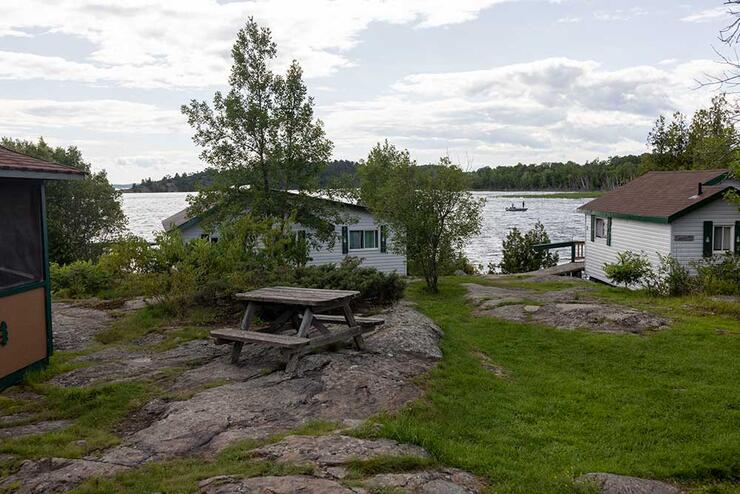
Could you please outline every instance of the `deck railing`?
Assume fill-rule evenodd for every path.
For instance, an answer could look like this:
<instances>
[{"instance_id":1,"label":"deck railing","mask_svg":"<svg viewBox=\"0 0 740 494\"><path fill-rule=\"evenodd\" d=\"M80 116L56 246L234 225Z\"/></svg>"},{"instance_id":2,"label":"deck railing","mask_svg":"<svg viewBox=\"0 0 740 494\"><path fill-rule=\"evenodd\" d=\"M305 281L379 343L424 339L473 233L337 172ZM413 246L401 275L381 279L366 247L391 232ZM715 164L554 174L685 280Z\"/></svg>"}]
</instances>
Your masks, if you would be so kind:
<instances>
[{"instance_id":1,"label":"deck railing","mask_svg":"<svg viewBox=\"0 0 740 494\"><path fill-rule=\"evenodd\" d=\"M585 241L574 241L559 242L535 245L534 248L537 251L565 248L571 247L571 262L583 261L585 257L584 252Z\"/></svg>"}]
</instances>

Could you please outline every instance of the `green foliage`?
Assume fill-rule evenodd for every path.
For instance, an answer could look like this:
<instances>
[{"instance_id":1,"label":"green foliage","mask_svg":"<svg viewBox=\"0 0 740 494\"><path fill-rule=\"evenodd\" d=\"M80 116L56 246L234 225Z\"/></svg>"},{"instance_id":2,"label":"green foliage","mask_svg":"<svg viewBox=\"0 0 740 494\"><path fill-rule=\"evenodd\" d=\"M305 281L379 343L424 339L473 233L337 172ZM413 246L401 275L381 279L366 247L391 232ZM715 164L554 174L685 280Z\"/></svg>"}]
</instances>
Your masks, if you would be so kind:
<instances>
[{"instance_id":1,"label":"green foliage","mask_svg":"<svg viewBox=\"0 0 740 494\"><path fill-rule=\"evenodd\" d=\"M693 116L689 125L681 112L674 113L670 122L661 114L648 137L648 145L652 148L652 152L643 156L643 170L670 170L713 169L737 166L739 158L738 149L740 138L733 123L734 113L724 94L714 97L709 108L698 110Z\"/></svg>"},{"instance_id":2,"label":"green foliage","mask_svg":"<svg viewBox=\"0 0 740 494\"><path fill-rule=\"evenodd\" d=\"M510 230L503 242L502 261L498 266L502 273L508 274L534 271L557 265L559 258L558 254L545 250L537 252L533 246L551 242L542 222L537 221L534 227L523 235L519 229L515 227ZM489 271L493 272L496 266L489 266Z\"/></svg>"},{"instance_id":3,"label":"green foliage","mask_svg":"<svg viewBox=\"0 0 740 494\"><path fill-rule=\"evenodd\" d=\"M731 295L740 295L740 256L736 256L728 253L701 260L697 262L693 262L692 267L697 271L696 282L702 292L706 294Z\"/></svg>"},{"instance_id":4,"label":"green foliage","mask_svg":"<svg viewBox=\"0 0 740 494\"><path fill-rule=\"evenodd\" d=\"M362 267L359 260L349 258L339 265L304 267L306 246L286 227L290 222L258 220L250 215L244 215L236 221L223 225L218 243L200 239L184 242L178 231L158 234L154 246L137 237L128 237L110 246L96 263L83 261L64 266L52 265L52 287L55 295L67 297L87 297L94 296L115 297L139 295L147 296L157 307L150 307L115 322L110 329L97 336L104 344L122 340L134 335L142 336L159 325L162 318L174 316L191 318L194 307L213 308L228 316L236 307L233 296L237 292L274 284L292 284L309 287L359 290L363 300L380 304L390 303L401 298L406 283L396 274L384 274L373 268Z\"/></svg>"},{"instance_id":5,"label":"green foliage","mask_svg":"<svg viewBox=\"0 0 740 494\"><path fill-rule=\"evenodd\" d=\"M81 152L74 145L67 148L49 146L41 137L37 143L30 141L12 139L4 137L0 141L3 146L34 157L73 167L88 173L83 180L54 180L46 182L46 193L50 260L62 264L93 259L99 255L101 246L115 239L123 232L126 222L119 200L120 193L110 185L105 171L92 172L90 164L83 160Z\"/></svg>"},{"instance_id":6,"label":"green foliage","mask_svg":"<svg viewBox=\"0 0 740 494\"><path fill-rule=\"evenodd\" d=\"M100 268L98 264L87 260L80 260L61 266L55 262L50 265L50 270L52 290L58 296L64 298L81 298L94 296L109 286L111 282L111 278L106 271Z\"/></svg>"},{"instance_id":7,"label":"green foliage","mask_svg":"<svg viewBox=\"0 0 740 494\"><path fill-rule=\"evenodd\" d=\"M570 161L566 163L519 164L512 166L484 167L469 173L472 179L471 185L474 190L553 190L576 191L610 190L631 180L639 175L641 156L628 155L620 157L612 157L607 160L595 160L581 164Z\"/></svg>"},{"instance_id":8,"label":"green foliage","mask_svg":"<svg viewBox=\"0 0 740 494\"><path fill-rule=\"evenodd\" d=\"M645 277L651 274L651 265L645 254L638 254L631 251L617 253L617 263L605 263L603 269L608 278L615 283L624 285L626 287L634 286L641 282Z\"/></svg>"},{"instance_id":9,"label":"green foliage","mask_svg":"<svg viewBox=\"0 0 740 494\"><path fill-rule=\"evenodd\" d=\"M643 280L643 284L647 291L653 295L668 296L675 296L688 294L695 289L695 283L688 269L684 266L675 258L670 255L665 256L657 253L660 261L656 272L651 269L647 272Z\"/></svg>"},{"instance_id":10,"label":"green foliage","mask_svg":"<svg viewBox=\"0 0 740 494\"><path fill-rule=\"evenodd\" d=\"M191 209L194 214L210 213L210 222L217 224L241 217L247 204L255 218L285 218L292 215L304 226L309 227L310 235L326 240L333 231L332 219L338 214L325 202L316 201L310 195L317 190L319 176L330 157L333 145L326 137L322 122L314 119L312 98L308 97L300 66L294 60L284 76L271 72L278 52L269 29L260 27L251 17L239 32L232 49L233 64L229 81L230 89L226 95L216 91L212 105L194 100L181 108L194 130L193 141L202 148L201 158L215 170L212 183L192 197ZM285 194L286 190L295 190L296 194Z\"/></svg>"},{"instance_id":11,"label":"green foliage","mask_svg":"<svg viewBox=\"0 0 740 494\"><path fill-rule=\"evenodd\" d=\"M441 158L438 164L428 169L419 169L411 159L407 150L399 150L387 142L374 146L368 157L359 167L360 187L357 193L359 201L369 207L375 216L389 226L393 237L393 250L406 253L411 265L418 266L430 290L435 291L439 275L444 264L457 257L467 239L479 232L481 223L481 214L484 201L474 199L468 190L470 185L467 177L459 167L452 165L448 158Z\"/></svg>"},{"instance_id":12,"label":"green foliage","mask_svg":"<svg viewBox=\"0 0 740 494\"><path fill-rule=\"evenodd\" d=\"M295 274L294 283L298 286L313 288L318 288L348 290L355 290L360 291L362 300L368 301L378 304L386 304L394 302L402 298L406 284L397 273L385 274L374 268L361 267L361 259L348 257L339 264L333 264L318 266L312 266L299 269Z\"/></svg>"}]
</instances>

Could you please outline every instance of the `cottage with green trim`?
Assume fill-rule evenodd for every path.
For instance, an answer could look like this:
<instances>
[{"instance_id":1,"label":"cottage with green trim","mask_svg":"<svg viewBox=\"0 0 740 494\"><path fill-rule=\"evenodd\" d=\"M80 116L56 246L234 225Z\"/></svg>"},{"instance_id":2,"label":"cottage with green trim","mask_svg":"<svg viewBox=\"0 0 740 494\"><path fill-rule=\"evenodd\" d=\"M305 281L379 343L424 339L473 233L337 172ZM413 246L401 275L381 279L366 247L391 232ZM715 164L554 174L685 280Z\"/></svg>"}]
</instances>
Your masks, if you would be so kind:
<instances>
[{"instance_id":1,"label":"cottage with green trim","mask_svg":"<svg viewBox=\"0 0 740 494\"><path fill-rule=\"evenodd\" d=\"M393 234L386 226L379 223L367 208L359 205L317 198L321 201L329 201L341 209L341 217L347 218L347 223L335 225L335 240L310 248L308 265L321 265L339 263L346 257L355 257L361 259L362 266L375 268L382 272L389 273L395 272L404 277L407 273L406 255L395 252L393 245ZM202 226L202 217L190 217L186 208L161 222L166 231L179 229L185 241L201 238L218 241L219 232L206 232ZM293 228L296 233L305 232L307 228L297 223Z\"/></svg>"},{"instance_id":2,"label":"cottage with green trim","mask_svg":"<svg viewBox=\"0 0 740 494\"><path fill-rule=\"evenodd\" d=\"M688 171L659 171L649 172L579 208L586 216L585 276L605 282L609 281L603 270L604 263L616 261L618 252L631 251L645 254L655 267L659 262L658 254L672 256L690 269L690 261L725 253L740 255L740 210L724 197L729 190L740 190L740 182L731 178L728 170L694 170Z\"/></svg>"},{"instance_id":3,"label":"cottage with green trim","mask_svg":"<svg viewBox=\"0 0 740 494\"><path fill-rule=\"evenodd\" d=\"M48 361L53 349L51 320L51 309L44 182L48 180L71 179L82 179L85 173L74 168L33 158L0 146L0 389L20 380L27 370L44 366Z\"/></svg>"}]
</instances>

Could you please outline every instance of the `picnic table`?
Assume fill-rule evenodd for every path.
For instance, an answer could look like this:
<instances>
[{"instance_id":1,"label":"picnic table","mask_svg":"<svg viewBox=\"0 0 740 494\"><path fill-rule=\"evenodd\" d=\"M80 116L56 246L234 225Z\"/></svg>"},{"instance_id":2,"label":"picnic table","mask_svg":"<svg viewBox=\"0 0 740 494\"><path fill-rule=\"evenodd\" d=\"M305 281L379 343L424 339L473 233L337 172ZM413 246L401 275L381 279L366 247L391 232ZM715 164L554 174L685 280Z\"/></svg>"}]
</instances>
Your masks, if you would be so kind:
<instances>
[{"instance_id":1,"label":"picnic table","mask_svg":"<svg viewBox=\"0 0 740 494\"><path fill-rule=\"evenodd\" d=\"M276 286L237 294L236 299L248 302L239 329L218 329L210 332L218 344L232 344L231 363L237 363L244 343L262 344L282 349L287 359L286 371L290 373L295 371L300 356L319 348L336 342L352 340L359 351L364 349L363 334L384 323L383 319L355 317L349 303L360 294L356 291L316 289ZM258 306L277 308L279 315L265 325L257 327L253 323ZM325 324L347 326L338 330L330 330ZM341 311L341 315L329 315L325 313L331 311ZM296 334L285 334L289 329Z\"/></svg>"}]
</instances>

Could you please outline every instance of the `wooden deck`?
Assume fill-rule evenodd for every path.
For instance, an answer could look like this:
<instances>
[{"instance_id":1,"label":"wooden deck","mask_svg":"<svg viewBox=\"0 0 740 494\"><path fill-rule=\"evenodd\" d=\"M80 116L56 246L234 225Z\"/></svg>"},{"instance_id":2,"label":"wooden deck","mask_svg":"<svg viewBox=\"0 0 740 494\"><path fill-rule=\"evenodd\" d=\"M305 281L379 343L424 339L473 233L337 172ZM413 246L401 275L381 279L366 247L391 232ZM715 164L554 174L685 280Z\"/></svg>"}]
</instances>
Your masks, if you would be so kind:
<instances>
[{"instance_id":1,"label":"wooden deck","mask_svg":"<svg viewBox=\"0 0 740 494\"><path fill-rule=\"evenodd\" d=\"M523 273L529 275L556 275L561 276L578 274L585 269L585 261L576 261L543 269L541 270Z\"/></svg>"}]
</instances>

